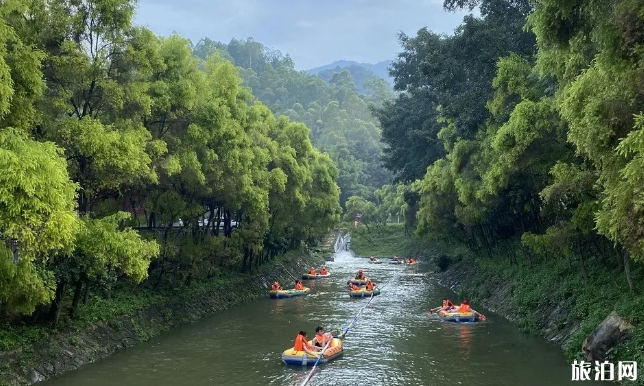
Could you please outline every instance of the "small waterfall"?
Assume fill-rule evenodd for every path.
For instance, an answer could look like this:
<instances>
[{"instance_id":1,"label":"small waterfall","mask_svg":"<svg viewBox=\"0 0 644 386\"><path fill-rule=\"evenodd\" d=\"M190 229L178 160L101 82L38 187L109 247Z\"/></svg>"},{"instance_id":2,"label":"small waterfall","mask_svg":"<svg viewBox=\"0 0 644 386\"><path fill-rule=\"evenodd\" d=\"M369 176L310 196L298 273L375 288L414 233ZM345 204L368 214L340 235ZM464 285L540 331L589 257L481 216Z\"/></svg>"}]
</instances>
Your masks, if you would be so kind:
<instances>
[{"instance_id":1,"label":"small waterfall","mask_svg":"<svg viewBox=\"0 0 644 386\"><path fill-rule=\"evenodd\" d=\"M334 246L334 252L344 251L348 251L349 249L351 238L350 234L347 234L343 236L339 233Z\"/></svg>"}]
</instances>

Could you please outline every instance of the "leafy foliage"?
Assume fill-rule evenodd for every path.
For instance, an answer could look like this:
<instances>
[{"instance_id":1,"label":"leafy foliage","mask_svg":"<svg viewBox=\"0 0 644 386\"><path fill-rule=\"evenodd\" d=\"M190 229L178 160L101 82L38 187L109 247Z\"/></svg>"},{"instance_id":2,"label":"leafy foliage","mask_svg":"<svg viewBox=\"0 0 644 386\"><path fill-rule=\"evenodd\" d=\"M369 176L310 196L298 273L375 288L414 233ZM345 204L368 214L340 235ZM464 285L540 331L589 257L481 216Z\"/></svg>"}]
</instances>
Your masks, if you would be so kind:
<instances>
[{"instance_id":1,"label":"leafy foliage","mask_svg":"<svg viewBox=\"0 0 644 386\"><path fill-rule=\"evenodd\" d=\"M595 291L609 291L611 299L622 299L637 291L638 283L631 277L641 274L641 264L630 267L631 261L641 262L644 258L642 196L642 157L644 117L643 58L644 5L636 0L603 1L445 0L444 5L448 10L479 7L481 17L467 16L452 36L444 37L422 28L415 37L401 36L402 51L393 67L398 98L376 110L386 144L384 165L413 190L407 194L408 211L418 206L414 216L406 216L406 223L424 238L464 244L479 254L486 254L493 261L476 263L498 272L488 278L515 277L520 286L514 293L515 305L524 316L573 298L584 307L574 307L570 322L583 321L583 327L574 339L576 345L606 313L586 310L597 296L585 295ZM604 278L622 272L621 283L607 283ZM637 321L641 316L619 306L620 311ZM537 330L543 327L538 320L528 328ZM556 296L543 297L543 293L555 290ZM603 301L598 309L615 304Z\"/></svg>"},{"instance_id":2,"label":"leafy foliage","mask_svg":"<svg viewBox=\"0 0 644 386\"><path fill-rule=\"evenodd\" d=\"M375 190L388 182L390 175L381 165L382 149L379 124L370 111L370 106L379 106L394 96L384 78L362 76L355 68L322 73L320 77L303 72L295 71L291 58L278 51L271 50L250 38L245 41L234 39L227 44L216 42L204 37L195 47L195 54L202 59L215 52L219 52L224 57L230 57L232 62L241 69L240 74L246 86L250 87L254 95L269 107L278 116L286 116L291 120L305 123L310 129L311 142L320 150L329 154L339 170L338 182L341 192L341 201L343 205L350 196L358 195L366 199L372 198Z\"/></svg>"},{"instance_id":3,"label":"leafy foliage","mask_svg":"<svg viewBox=\"0 0 644 386\"><path fill-rule=\"evenodd\" d=\"M189 41L175 35L163 38L132 24L135 4L132 0L92 0L47 2L43 0L7 0L0 10L0 152L0 237L8 247L0 246L0 315L19 324L21 314L31 315L29 319L58 321L63 317L79 318L81 306L92 300L92 291L100 298L110 298L113 288L189 287L194 280L212 280L225 270L250 271L289 249L320 241L340 219L339 172L332 160L313 146L306 124L278 118L243 85L242 74L263 70L264 47L255 42L226 46L232 56L214 50L222 47L209 41L193 49ZM348 91L343 103L361 105L368 112L365 100ZM239 60L243 52L249 53L246 71L236 67L228 60ZM273 64L289 66L287 58L274 57ZM377 144L376 123L369 124Z\"/></svg>"}]
</instances>

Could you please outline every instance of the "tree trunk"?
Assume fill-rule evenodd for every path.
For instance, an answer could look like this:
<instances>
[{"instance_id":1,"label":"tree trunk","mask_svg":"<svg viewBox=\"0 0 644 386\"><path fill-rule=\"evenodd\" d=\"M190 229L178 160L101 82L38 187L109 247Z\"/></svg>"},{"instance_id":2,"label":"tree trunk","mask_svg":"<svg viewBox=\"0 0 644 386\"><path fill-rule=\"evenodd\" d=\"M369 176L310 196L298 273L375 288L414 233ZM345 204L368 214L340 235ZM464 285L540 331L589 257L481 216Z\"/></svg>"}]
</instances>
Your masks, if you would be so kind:
<instances>
[{"instance_id":1,"label":"tree trunk","mask_svg":"<svg viewBox=\"0 0 644 386\"><path fill-rule=\"evenodd\" d=\"M209 208L209 212L208 225L206 229L206 234L209 234L214 235L215 233L215 217L214 210L215 210L214 206L210 206Z\"/></svg>"},{"instance_id":2,"label":"tree trunk","mask_svg":"<svg viewBox=\"0 0 644 386\"><path fill-rule=\"evenodd\" d=\"M75 285L74 295L73 298L72 305L70 309L70 316L73 320L77 317L78 307L79 304L81 299L83 286L83 281L80 279L78 279Z\"/></svg>"},{"instance_id":3,"label":"tree trunk","mask_svg":"<svg viewBox=\"0 0 644 386\"><path fill-rule=\"evenodd\" d=\"M148 228L155 228L156 216L154 212L151 212L148 219Z\"/></svg>"},{"instance_id":4,"label":"tree trunk","mask_svg":"<svg viewBox=\"0 0 644 386\"><path fill-rule=\"evenodd\" d=\"M217 210L216 218L214 226L215 226L214 230L214 234L215 236L219 236L219 229L221 222L221 207L218 207Z\"/></svg>"},{"instance_id":5,"label":"tree trunk","mask_svg":"<svg viewBox=\"0 0 644 386\"><path fill-rule=\"evenodd\" d=\"M56 290L55 297L51 305L49 313L49 319L56 323L57 323L60 315L60 307L62 300L64 296L66 284L63 280L57 284Z\"/></svg>"},{"instance_id":6,"label":"tree trunk","mask_svg":"<svg viewBox=\"0 0 644 386\"><path fill-rule=\"evenodd\" d=\"M621 247L614 247L613 250L615 252L616 260L617 258L617 263L619 268L622 269L624 265L623 256L624 251L622 248L621 252L618 248L621 249Z\"/></svg>"},{"instance_id":7,"label":"tree trunk","mask_svg":"<svg viewBox=\"0 0 644 386\"><path fill-rule=\"evenodd\" d=\"M88 303L90 291L90 283L88 282L87 281L83 295L83 305L85 305Z\"/></svg>"},{"instance_id":8,"label":"tree trunk","mask_svg":"<svg viewBox=\"0 0 644 386\"><path fill-rule=\"evenodd\" d=\"M231 215L230 210L225 210L224 213L224 236L226 237L230 237L231 235Z\"/></svg>"},{"instance_id":9,"label":"tree trunk","mask_svg":"<svg viewBox=\"0 0 644 386\"><path fill-rule=\"evenodd\" d=\"M248 248L245 246L244 245L243 252L242 269L242 271L246 271L248 256Z\"/></svg>"},{"instance_id":10,"label":"tree trunk","mask_svg":"<svg viewBox=\"0 0 644 386\"><path fill-rule=\"evenodd\" d=\"M634 291L634 287L630 271L629 256L628 252L625 248L623 251L623 259L624 269L629 287L631 292L633 293Z\"/></svg>"}]
</instances>

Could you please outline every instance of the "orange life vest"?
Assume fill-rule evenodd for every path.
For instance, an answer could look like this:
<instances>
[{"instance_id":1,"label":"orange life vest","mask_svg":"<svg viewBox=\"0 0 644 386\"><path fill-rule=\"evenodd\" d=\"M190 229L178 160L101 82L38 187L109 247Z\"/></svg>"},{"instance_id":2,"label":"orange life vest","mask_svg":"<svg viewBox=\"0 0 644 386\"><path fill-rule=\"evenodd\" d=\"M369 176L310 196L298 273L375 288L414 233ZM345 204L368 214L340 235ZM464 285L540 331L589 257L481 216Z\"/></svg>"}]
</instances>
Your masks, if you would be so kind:
<instances>
[{"instance_id":1,"label":"orange life vest","mask_svg":"<svg viewBox=\"0 0 644 386\"><path fill-rule=\"evenodd\" d=\"M308 348L309 347L308 343L306 339L303 335L298 334L295 340L294 349L297 351L304 351L304 348Z\"/></svg>"},{"instance_id":2,"label":"orange life vest","mask_svg":"<svg viewBox=\"0 0 644 386\"><path fill-rule=\"evenodd\" d=\"M372 283L368 283L366 284L366 288L368 291L372 291L374 289L375 285Z\"/></svg>"},{"instance_id":3,"label":"orange life vest","mask_svg":"<svg viewBox=\"0 0 644 386\"><path fill-rule=\"evenodd\" d=\"M310 269L309 274L311 275L315 275L316 273L315 269Z\"/></svg>"},{"instance_id":4,"label":"orange life vest","mask_svg":"<svg viewBox=\"0 0 644 386\"><path fill-rule=\"evenodd\" d=\"M458 310L459 313L463 313L470 312L470 306L466 304L461 304Z\"/></svg>"},{"instance_id":5,"label":"orange life vest","mask_svg":"<svg viewBox=\"0 0 644 386\"><path fill-rule=\"evenodd\" d=\"M298 282L295 286L295 289L298 290L303 290L304 288L303 284L299 283Z\"/></svg>"},{"instance_id":6,"label":"orange life vest","mask_svg":"<svg viewBox=\"0 0 644 386\"><path fill-rule=\"evenodd\" d=\"M321 333L316 334L315 338L318 343L323 346L326 344L326 338L325 333Z\"/></svg>"},{"instance_id":7,"label":"orange life vest","mask_svg":"<svg viewBox=\"0 0 644 386\"><path fill-rule=\"evenodd\" d=\"M354 284L353 283L351 288L353 291L357 291L361 289L360 288L358 285Z\"/></svg>"},{"instance_id":8,"label":"orange life vest","mask_svg":"<svg viewBox=\"0 0 644 386\"><path fill-rule=\"evenodd\" d=\"M316 341L319 342L320 345L324 346L330 341L333 339L333 335L329 332L321 334L316 334Z\"/></svg>"},{"instance_id":9,"label":"orange life vest","mask_svg":"<svg viewBox=\"0 0 644 386\"><path fill-rule=\"evenodd\" d=\"M356 279L359 280L364 280L365 276L364 273L359 273L356 275Z\"/></svg>"},{"instance_id":10,"label":"orange life vest","mask_svg":"<svg viewBox=\"0 0 644 386\"><path fill-rule=\"evenodd\" d=\"M279 283L274 283L272 286L272 290L281 290L281 285L277 284Z\"/></svg>"},{"instance_id":11,"label":"orange life vest","mask_svg":"<svg viewBox=\"0 0 644 386\"><path fill-rule=\"evenodd\" d=\"M328 272L326 269L323 269L320 273L321 275L325 275L329 273Z\"/></svg>"}]
</instances>

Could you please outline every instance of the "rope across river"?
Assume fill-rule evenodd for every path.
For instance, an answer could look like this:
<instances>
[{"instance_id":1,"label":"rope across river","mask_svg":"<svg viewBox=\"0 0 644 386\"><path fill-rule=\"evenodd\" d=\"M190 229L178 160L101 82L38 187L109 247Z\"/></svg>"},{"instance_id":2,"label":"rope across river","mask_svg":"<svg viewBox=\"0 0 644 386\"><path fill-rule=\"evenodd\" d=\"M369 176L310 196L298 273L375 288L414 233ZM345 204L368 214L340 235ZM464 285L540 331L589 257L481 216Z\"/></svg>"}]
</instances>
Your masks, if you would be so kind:
<instances>
[{"instance_id":1,"label":"rope across river","mask_svg":"<svg viewBox=\"0 0 644 386\"><path fill-rule=\"evenodd\" d=\"M300 386L305 386L313 375L324 353L327 349L331 343L333 339L330 339L319 354L318 353L318 358L315 363L313 367L309 373ZM372 290L371 296L368 301L357 313L341 335L340 334L339 339L344 339L349 330L356 321L365 308L370 304L374 297L374 293ZM398 273L396 271L396 275L384 285L381 289L386 287L390 283L392 282Z\"/></svg>"}]
</instances>

